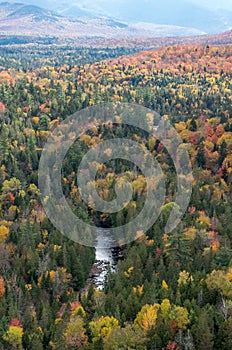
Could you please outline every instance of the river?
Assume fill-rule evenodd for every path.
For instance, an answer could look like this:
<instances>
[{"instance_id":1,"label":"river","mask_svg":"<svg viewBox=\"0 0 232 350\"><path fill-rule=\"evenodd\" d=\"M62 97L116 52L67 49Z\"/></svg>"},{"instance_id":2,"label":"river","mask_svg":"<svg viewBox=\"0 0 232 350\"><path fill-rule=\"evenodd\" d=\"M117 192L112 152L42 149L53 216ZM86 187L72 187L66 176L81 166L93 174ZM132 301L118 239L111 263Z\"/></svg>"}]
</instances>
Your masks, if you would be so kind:
<instances>
[{"instance_id":1,"label":"river","mask_svg":"<svg viewBox=\"0 0 232 350\"><path fill-rule=\"evenodd\" d=\"M106 275L109 269L114 272L117 264L118 256L118 248L112 248L114 245L112 234L110 229L106 231L98 227L97 232L96 244L95 249L96 249L95 254L95 262L93 268L94 273L93 276L93 283L96 288L100 290L104 289L104 283Z\"/></svg>"}]
</instances>

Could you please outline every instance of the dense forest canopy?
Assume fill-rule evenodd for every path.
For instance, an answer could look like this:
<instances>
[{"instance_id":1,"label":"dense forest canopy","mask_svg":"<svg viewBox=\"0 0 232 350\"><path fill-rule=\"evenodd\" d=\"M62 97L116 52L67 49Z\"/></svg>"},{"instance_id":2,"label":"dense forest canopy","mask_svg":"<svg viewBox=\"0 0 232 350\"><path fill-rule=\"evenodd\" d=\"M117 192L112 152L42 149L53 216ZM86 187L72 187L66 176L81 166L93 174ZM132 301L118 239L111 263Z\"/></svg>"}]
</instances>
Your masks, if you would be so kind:
<instances>
[{"instance_id":1,"label":"dense forest canopy","mask_svg":"<svg viewBox=\"0 0 232 350\"><path fill-rule=\"evenodd\" d=\"M231 254L232 232L232 200L231 193L232 171L232 46L195 45L191 46L175 46L132 54L137 50L128 48L98 49L47 48L42 55L37 49L19 50L2 47L0 65L0 257L0 343L2 349L197 349L232 349L232 263ZM172 233L165 234L164 227L175 199L176 177L171 158L161 141L133 129L129 130L109 124L94 128L76 141L65 159L62 176L63 189L76 215L89 223L97 222L108 227L120 225L129 221L140 211L146 196L146 182L142 174L127 162L110 162L99 168L96 185L102 198L112 201L115 181L126 176L133 188L133 201L120 212L112 215L102 215L91 206L81 200L76 180L77 167L85 152L105 139L127 136L145 146L158 161L165 175L167 194L161 215L152 228L136 241L123 247L124 260L118 262L116 273L108 273L103 291L85 285L95 258L94 249L73 243L56 230L46 216L41 203L38 185L38 167L42 149L52 130L71 114L86 107L112 101L135 103L150 108L169 120L187 146L194 174L193 189L190 205L182 221Z\"/></svg>"}]
</instances>

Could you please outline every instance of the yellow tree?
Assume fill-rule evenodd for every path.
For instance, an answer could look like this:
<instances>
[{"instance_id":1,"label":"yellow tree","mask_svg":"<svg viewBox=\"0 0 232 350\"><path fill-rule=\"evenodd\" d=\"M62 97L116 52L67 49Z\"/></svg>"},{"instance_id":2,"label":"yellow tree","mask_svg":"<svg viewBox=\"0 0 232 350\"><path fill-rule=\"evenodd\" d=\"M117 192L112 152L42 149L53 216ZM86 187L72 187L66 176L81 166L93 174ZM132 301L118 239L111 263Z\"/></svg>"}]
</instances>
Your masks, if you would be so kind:
<instances>
[{"instance_id":1,"label":"yellow tree","mask_svg":"<svg viewBox=\"0 0 232 350\"><path fill-rule=\"evenodd\" d=\"M14 177L9 180L5 180L3 183L2 188L2 192L6 194L8 192L14 192L21 189L21 183L19 179L18 181L18 179Z\"/></svg>"},{"instance_id":2,"label":"yellow tree","mask_svg":"<svg viewBox=\"0 0 232 350\"><path fill-rule=\"evenodd\" d=\"M119 323L117 319L113 317L106 316L104 317L102 316L101 318L95 321L90 322L89 326L93 335L93 342L97 341L99 337L103 337L101 338L106 339L109 335L113 329L119 329Z\"/></svg>"},{"instance_id":3,"label":"yellow tree","mask_svg":"<svg viewBox=\"0 0 232 350\"><path fill-rule=\"evenodd\" d=\"M0 278L0 303L5 293L5 282L3 277L1 275Z\"/></svg>"},{"instance_id":4,"label":"yellow tree","mask_svg":"<svg viewBox=\"0 0 232 350\"><path fill-rule=\"evenodd\" d=\"M4 225L0 226L0 243L4 242L6 239L9 233L9 229L5 226Z\"/></svg>"},{"instance_id":5,"label":"yellow tree","mask_svg":"<svg viewBox=\"0 0 232 350\"><path fill-rule=\"evenodd\" d=\"M177 327L182 330L186 329L186 327L188 324L189 323L188 312L186 308L178 306L174 306L171 312L170 317L171 319L177 323Z\"/></svg>"},{"instance_id":6,"label":"yellow tree","mask_svg":"<svg viewBox=\"0 0 232 350\"><path fill-rule=\"evenodd\" d=\"M88 343L88 338L86 334L85 335L86 331L84 327L84 322L82 317L80 316L74 316L76 317L71 317L71 319L69 323L65 332L65 336L67 344L74 347L74 348L78 349L82 347Z\"/></svg>"},{"instance_id":7,"label":"yellow tree","mask_svg":"<svg viewBox=\"0 0 232 350\"><path fill-rule=\"evenodd\" d=\"M5 334L4 332L3 339L4 341L9 344L11 349L22 349L22 342L23 330L21 327L15 326L10 326L7 332Z\"/></svg>"},{"instance_id":8,"label":"yellow tree","mask_svg":"<svg viewBox=\"0 0 232 350\"><path fill-rule=\"evenodd\" d=\"M171 310L171 305L169 299L164 299L161 304L161 308L160 306L161 310L162 316L165 322L169 319L169 315Z\"/></svg>"},{"instance_id":9,"label":"yellow tree","mask_svg":"<svg viewBox=\"0 0 232 350\"><path fill-rule=\"evenodd\" d=\"M156 326L156 322L158 314L158 310L160 309L160 305L158 304L150 305L146 304L148 305L144 305L139 313L138 313L134 322L134 326L138 326L142 329L147 332L149 331Z\"/></svg>"},{"instance_id":10,"label":"yellow tree","mask_svg":"<svg viewBox=\"0 0 232 350\"><path fill-rule=\"evenodd\" d=\"M221 293L224 296L230 298L228 299L232 299L232 268L231 268L227 271L215 270L213 271L207 276L206 281L207 287L211 290L217 291Z\"/></svg>"}]
</instances>

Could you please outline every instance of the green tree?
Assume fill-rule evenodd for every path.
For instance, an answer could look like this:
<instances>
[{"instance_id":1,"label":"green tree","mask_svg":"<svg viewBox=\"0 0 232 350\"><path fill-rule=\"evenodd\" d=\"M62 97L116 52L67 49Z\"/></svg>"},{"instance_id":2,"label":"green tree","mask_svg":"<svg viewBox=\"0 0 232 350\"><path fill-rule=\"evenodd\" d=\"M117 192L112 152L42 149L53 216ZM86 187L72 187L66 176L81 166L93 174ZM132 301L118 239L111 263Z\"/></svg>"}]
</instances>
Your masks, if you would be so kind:
<instances>
[{"instance_id":1,"label":"green tree","mask_svg":"<svg viewBox=\"0 0 232 350\"><path fill-rule=\"evenodd\" d=\"M213 338L214 338L213 334L212 329L210 326L209 316L206 310L203 310L200 314L198 320L198 322L193 326L192 331L193 336L195 345L198 350L213 350L214 346L214 342Z\"/></svg>"}]
</instances>

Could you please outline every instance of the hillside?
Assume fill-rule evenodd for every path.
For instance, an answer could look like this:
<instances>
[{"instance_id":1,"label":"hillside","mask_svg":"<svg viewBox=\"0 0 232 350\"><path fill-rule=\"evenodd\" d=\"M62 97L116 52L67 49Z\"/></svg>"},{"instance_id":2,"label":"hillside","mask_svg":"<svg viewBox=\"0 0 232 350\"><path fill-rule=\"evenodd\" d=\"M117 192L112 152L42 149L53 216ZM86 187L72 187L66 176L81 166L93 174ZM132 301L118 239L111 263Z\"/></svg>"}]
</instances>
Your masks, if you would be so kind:
<instances>
[{"instance_id":1,"label":"hillside","mask_svg":"<svg viewBox=\"0 0 232 350\"><path fill-rule=\"evenodd\" d=\"M137 48L138 50L159 48L163 46L186 45L192 45L190 44L199 45L215 45L232 44L232 30L231 30L218 34L207 35L185 36L187 37L179 36L176 37L172 36L163 37L139 38L129 38L131 39L123 38L116 38L108 39L98 38L92 39L90 38L86 40L79 39L76 43L82 46L91 47L122 47Z\"/></svg>"},{"instance_id":2,"label":"hillside","mask_svg":"<svg viewBox=\"0 0 232 350\"><path fill-rule=\"evenodd\" d=\"M72 0L68 1L58 0L40 0L39 6L47 8L57 12L62 15L75 17L105 17L114 18L131 23L143 22L155 24L160 24L182 26L190 28L194 28L207 33L216 33L226 31L232 27L232 9L230 5L230 1L222 0L206 1L208 0L180 0L176 1L170 0L161 1L147 0L94 0ZM30 4L37 4L35 0L24 0Z\"/></svg>"},{"instance_id":3,"label":"hillside","mask_svg":"<svg viewBox=\"0 0 232 350\"><path fill-rule=\"evenodd\" d=\"M20 3L11 3L5 2L0 4L0 35L36 36L45 37L49 36L63 38L97 37L108 38L152 37L157 36L199 35L204 33L203 31L181 26L157 24L149 24L140 22L128 24L126 21L119 21L112 18L104 17L79 17L77 18L65 17L53 12L34 5L27 5ZM79 15L84 16L83 12Z\"/></svg>"},{"instance_id":4,"label":"hillside","mask_svg":"<svg viewBox=\"0 0 232 350\"><path fill-rule=\"evenodd\" d=\"M103 50L82 50L77 54L85 59L83 63L66 62L65 57L69 52L60 51L56 62L37 66L38 56L32 48L19 54L26 60L29 53L34 66L22 70L17 59L13 60L15 66L6 67L9 63L7 54L2 58L0 70L0 209L0 348L8 350L74 350L116 350L123 349L146 350L181 350L185 349L230 350L232 342L232 198L231 194L232 182L232 45L212 47L205 45L193 45L162 48L114 58L100 60ZM165 184L165 196L159 217L149 230L139 232L136 240L124 246L115 272L109 270L102 291L89 284L89 277L100 273L97 269L91 269L97 257L93 248L78 244L65 237L47 217L42 205L54 199L48 192L42 203L38 171L42 149L47 149L46 142L52 133L53 144L50 173L58 169L56 160L68 139L74 142L66 154L59 176L65 198L76 217L91 225L97 222L103 227L119 227L135 219L146 203L148 188L148 177L143 171L149 161L148 154L159 164ZM125 124L125 114L110 110L117 123L89 122L89 108L86 120L86 130L76 139L75 130L63 123L69 115L88 107L103 103L121 101L139 105L156 111L172 124L173 128L166 131L163 138ZM126 183L131 187L132 199L118 212L104 213L97 211L95 197L89 196L87 201L82 198L76 174L88 175L87 167L79 167L86 154L95 148L97 152L88 165L95 178L88 178L87 187L96 189L102 200L110 202L115 199L115 184ZM165 233L164 229L178 194L178 181L192 183L191 200L180 224L171 232ZM141 163L118 158L104 162L99 148L106 141L115 141L119 138L129 139L146 151L145 156L135 153L137 148L130 147L128 154ZM170 144L176 144L177 136L184 142L177 150L175 164L170 154ZM188 152L194 175L187 177L184 149ZM157 125L150 110L146 110L145 121ZM52 208L53 212L62 214L59 197ZM161 181L160 176L151 179L155 192ZM104 152L110 157L113 151L111 143ZM181 174L176 171L180 166L183 170ZM48 174L45 182L49 183L50 175ZM63 218L64 226L70 222Z\"/></svg>"}]
</instances>

